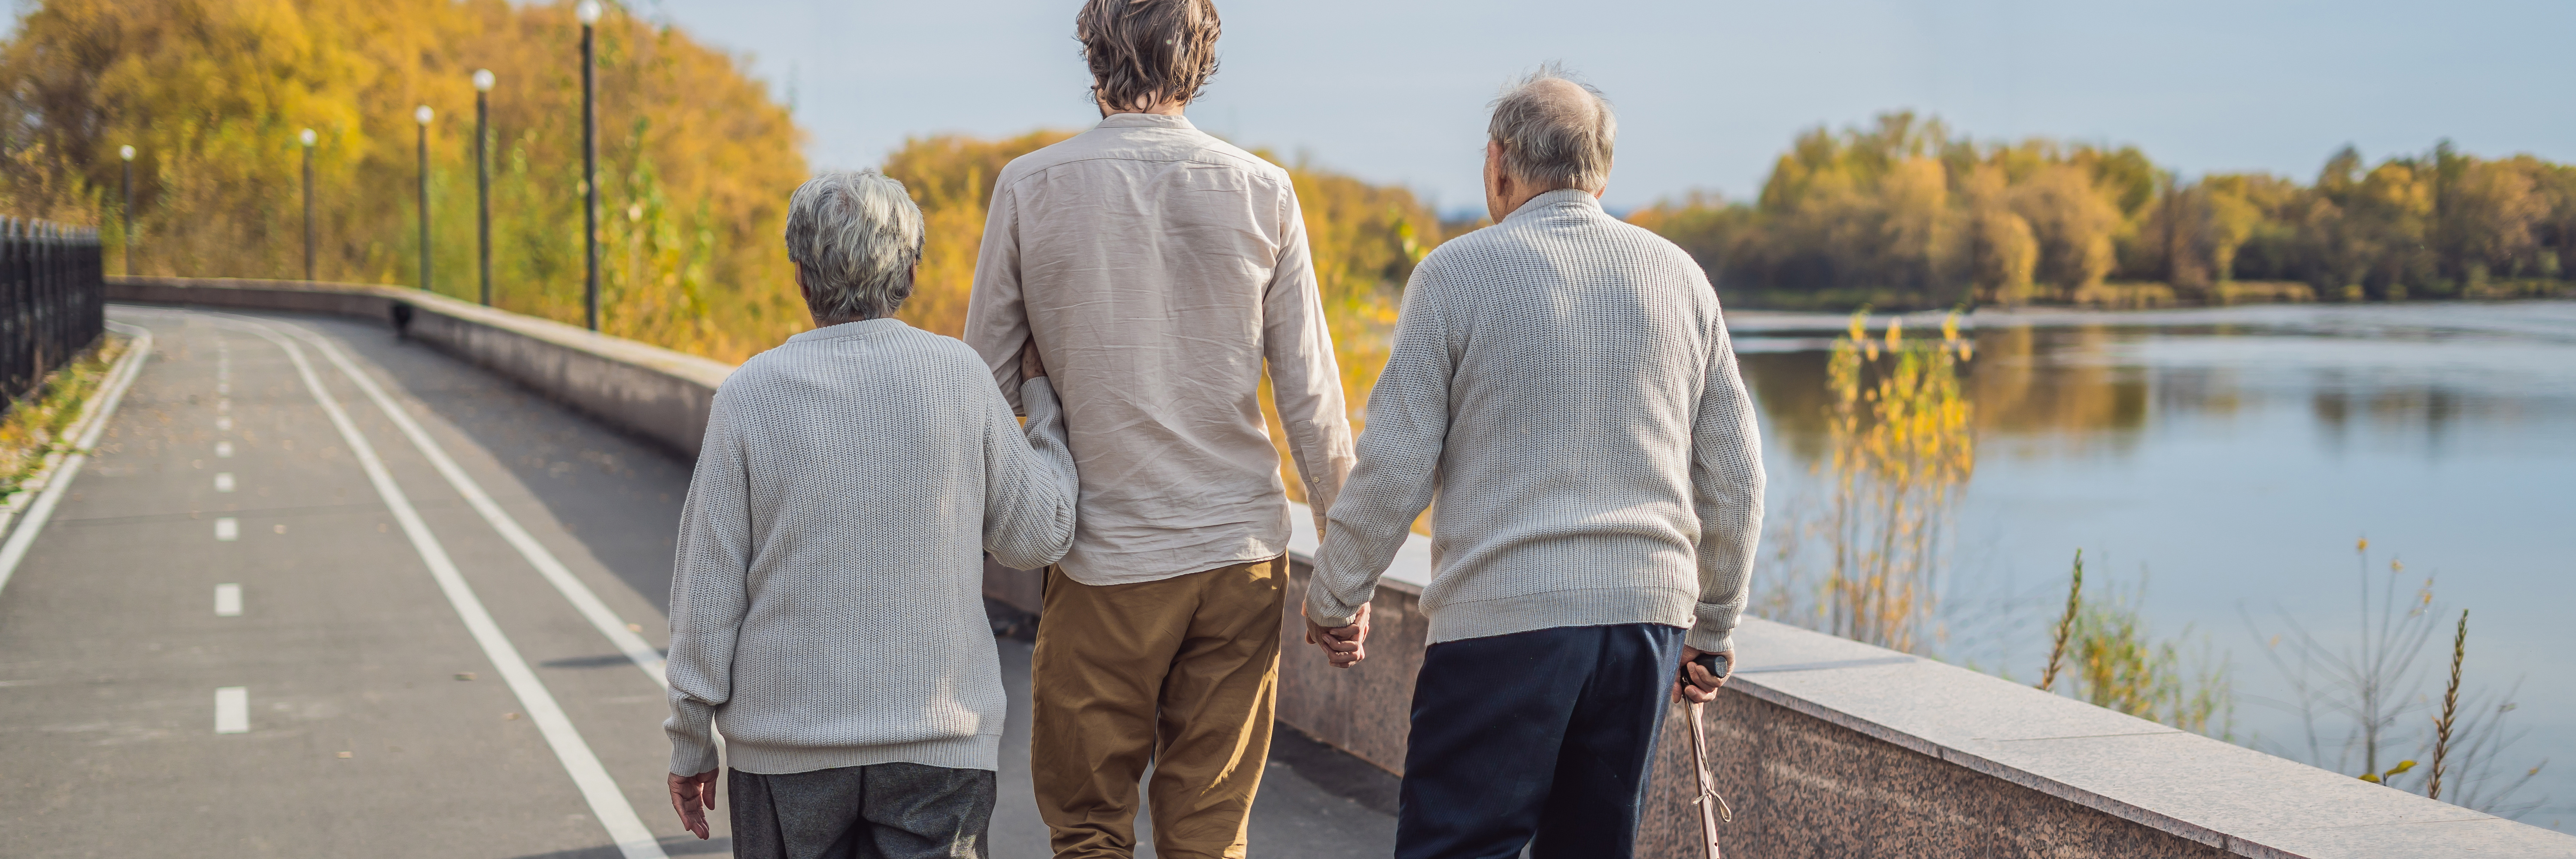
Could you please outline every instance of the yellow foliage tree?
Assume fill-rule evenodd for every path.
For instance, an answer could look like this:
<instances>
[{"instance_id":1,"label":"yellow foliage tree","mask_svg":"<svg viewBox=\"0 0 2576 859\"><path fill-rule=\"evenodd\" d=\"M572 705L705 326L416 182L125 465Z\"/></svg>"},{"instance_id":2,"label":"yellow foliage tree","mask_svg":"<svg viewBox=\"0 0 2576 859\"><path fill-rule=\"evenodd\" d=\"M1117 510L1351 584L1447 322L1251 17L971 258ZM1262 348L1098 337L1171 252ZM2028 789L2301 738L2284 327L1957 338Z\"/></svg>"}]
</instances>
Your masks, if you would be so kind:
<instances>
[{"instance_id":1,"label":"yellow foliage tree","mask_svg":"<svg viewBox=\"0 0 2576 859\"><path fill-rule=\"evenodd\" d=\"M131 241L137 274L301 278L303 222L298 131L314 128L319 279L420 285L415 106L430 105L433 288L452 297L477 297L472 71L488 67L501 82L491 95L494 295L496 306L579 324L583 315L578 34L570 2L525 6L498 0L50 0L24 17L0 51L1 121L0 198L14 213L101 224L113 246ZM778 243L786 196L806 172L794 123L732 57L613 7L598 28L603 331L720 358L740 359L807 325ZM137 147L133 236L116 220L122 144Z\"/></svg>"}]
</instances>

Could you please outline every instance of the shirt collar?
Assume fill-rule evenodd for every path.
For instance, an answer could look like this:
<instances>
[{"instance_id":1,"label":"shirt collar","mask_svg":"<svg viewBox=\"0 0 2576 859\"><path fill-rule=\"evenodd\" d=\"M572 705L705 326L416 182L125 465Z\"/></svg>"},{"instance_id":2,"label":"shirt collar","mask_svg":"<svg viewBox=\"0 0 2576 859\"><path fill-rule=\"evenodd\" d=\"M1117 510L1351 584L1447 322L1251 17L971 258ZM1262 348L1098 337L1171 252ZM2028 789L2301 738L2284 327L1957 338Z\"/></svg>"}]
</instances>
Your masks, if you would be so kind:
<instances>
[{"instance_id":1,"label":"shirt collar","mask_svg":"<svg viewBox=\"0 0 2576 859\"><path fill-rule=\"evenodd\" d=\"M1566 207L1578 207L1597 211L1601 210L1599 202L1590 192L1577 188L1565 188L1546 192L1532 197L1504 219L1509 221L1526 217L1537 217L1544 211Z\"/></svg>"},{"instance_id":2,"label":"shirt collar","mask_svg":"<svg viewBox=\"0 0 2576 859\"><path fill-rule=\"evenodd\" d=\"M807 342L865 336L907 327L906 323L897 318L885 317L841 324L808 330L791 336L787 342Z\"/></svg>"},{"instance_id":3,"label":"shirt collar","mask_svg":"<svg viewBox=\"0 0 2576 859\"><path fill-rule=\"evenodd\" d=\"M1189 130L1195 130L1195 126L1182 115L1163 115L1136 113L1120 113L1104 117L1098 124L1097 128L1159 128Z\"/></svg>"}]
</instances>

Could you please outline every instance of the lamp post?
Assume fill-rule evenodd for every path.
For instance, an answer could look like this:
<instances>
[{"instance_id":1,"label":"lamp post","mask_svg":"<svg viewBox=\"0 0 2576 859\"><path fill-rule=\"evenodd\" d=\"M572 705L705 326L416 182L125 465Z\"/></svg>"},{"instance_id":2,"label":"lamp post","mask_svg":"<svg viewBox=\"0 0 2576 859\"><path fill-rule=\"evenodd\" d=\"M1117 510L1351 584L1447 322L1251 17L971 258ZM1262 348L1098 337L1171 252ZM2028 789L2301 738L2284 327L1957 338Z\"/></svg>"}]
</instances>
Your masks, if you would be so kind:
<instances>
[{"instance_id":1,"label":"lamp post","mask_svg":"<svg viewBox=\"0 0 2576 859\"><path fill-rule=\"evenodd\" d=\"M585 240L585 318L588 330L597 331L600 327L598 220L599 196L596 179L597 168L594 41L595 26L603 13L599 0L581 0L575 11L582 28L580 44L583 95L582 106L584 171L583 175Z\"/></svg>"},{"instance_id":2,"label":"lamp post","mask_svg":"<svg viewBox=\"0 0 2576 859\"><path fill-rule=\"evenodd\" d=\"M309 282L316 279L314 196L314 150L319 138L314 129L306 128L299 134L303 155L302 163L304 222L304 279Z\"/></svg>"},{"instance_id":3,"label":"lamp post","mask_svg":"<svg viewBox=\"0 0 2576 859\"><path fill-rule=\"evenodd\" d=\"M472 78L477 94L476 154L478 189L478 262L480 285L480 301L485 307L492 304L491 252L491 224L489 200L488 95L496 81L494 74L487 69L475 71Z\"/></svg>"},{"instance_id":4,"label":"lamp post","mask_svg":"<svg viewBox=\"0 0 2576 859\"><path fill-rule=\"evenodd\" d=\"M429 126L435 116L433 111L427 104L417 107L414 116L419 126L418 144L419 166L419 240L420 290L430 290L432 285L430 183L430 173L428 139Z\"/></svg>"},{"instance_id":5,"label":"lamp post","mask_svg":"<svg viewBox=\"0 0 2576 859\"><path fill-rule=\"evenodd\" d=\"M131 253L135 238L131 220L132 198L132 164L137 151L133 145L123 145L120 150L123 166L122 201L120 213L120 222L124 235L122 251L125 275L130 277L134 274L131 257Z\"/></svg>"}]
</instances>

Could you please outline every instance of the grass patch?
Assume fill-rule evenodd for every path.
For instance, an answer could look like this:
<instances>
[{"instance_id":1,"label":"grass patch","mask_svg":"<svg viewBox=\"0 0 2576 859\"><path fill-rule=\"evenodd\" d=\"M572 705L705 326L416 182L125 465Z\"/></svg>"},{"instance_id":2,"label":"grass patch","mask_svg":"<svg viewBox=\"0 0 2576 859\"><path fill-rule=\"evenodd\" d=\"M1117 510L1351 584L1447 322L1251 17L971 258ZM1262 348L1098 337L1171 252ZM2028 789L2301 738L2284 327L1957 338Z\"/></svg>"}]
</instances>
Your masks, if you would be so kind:
<instances>
[{"instance_id":1,"label":"grass patch","mask_svg":"<svg viewBox=\"0 0 2576 859\"><path fill-rule=\"evenodd\" d=\"M73 423L79 418L84 404L100 389L110 369L129 346L127 339L111 333L71 364L53 373L37 391L11 405L0 419L0 504L10 503L43 466L49 455L70 450L72 440L66 437Z\"/></svg>"}]
</instances>

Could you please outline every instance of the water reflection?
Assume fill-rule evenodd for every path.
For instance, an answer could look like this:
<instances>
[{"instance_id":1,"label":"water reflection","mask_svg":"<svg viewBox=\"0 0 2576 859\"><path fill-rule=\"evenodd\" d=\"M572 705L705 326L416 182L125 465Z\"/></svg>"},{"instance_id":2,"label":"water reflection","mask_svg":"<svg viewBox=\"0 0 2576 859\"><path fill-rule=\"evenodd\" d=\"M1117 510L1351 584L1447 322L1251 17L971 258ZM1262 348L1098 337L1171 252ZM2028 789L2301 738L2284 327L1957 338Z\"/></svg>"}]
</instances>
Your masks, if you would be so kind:
<instances>
[{"instance_id":1,"label":"water reflection","mask_svg":"<svg viewBox=\"0 0 2576 859\"><path fill-rule=\"evenodd\" d=\"M1963 497L1944 590L1942 657L2029 679L2044 661L2048 625L2064 598L2066 560L2079 547L2114 581L2148 585L2141 605L2166 636L2190 629L2238 668L2239 737L2282 738L2297 733L2295 720L2250 702L2282 692L2243 616L2281 611L2330 636L2353 625L2351 545L2363 535L2434 577L2441 607L2475 611L2467 669L2472 687L2524 680L2520 724L2532 730L2515 757L2576 759L2576 675L2564 668L2564 607L2576 598L2576 302L2533 302L2505 305L2315 306L2124 314L1979 314L1963 382L1977 435L1978 463ZM1828 455L1826 364L1841 318L1742 314L1731 318L1746 377L1762 414L1773 481L1769 502L1784 522L1817 506L1817 464ZM2576 767L2551 767L2536 792L2576 799ZM1906 319L1907 331L1933 331L1938 319Z\"/></svg>"},{"instance_id":2,"label":"water reflection","mask_svg":"<svg viewBox=\"0 0 2576 859\"><path fill-rule=\"evenodd\" d=\"M2162 312L2135 324L2117 318L2073 324L1991 322L1970 334L1977 358L1963 368L1983 454L2043 458L2133 454L2154 423L2215 420L2289 401L2303 402L2316 427L2318 447L2335 452L2360 443L2436 457L2459 441L2555 423L2557 430L2576 429L2576 342L2541 336L2522 324L2500 330L2410 329L2402 318L2356 329L2349 310L2306 318L2274 318L2263 324L2164 324L2182 315ZM1805 467L1823 458L1829 403L1825 382L1832 332L1771 329L1737 338L1743 370L1774 435L1769 440Z\"/></svg>"}]
</instances>

